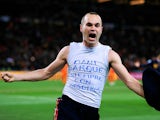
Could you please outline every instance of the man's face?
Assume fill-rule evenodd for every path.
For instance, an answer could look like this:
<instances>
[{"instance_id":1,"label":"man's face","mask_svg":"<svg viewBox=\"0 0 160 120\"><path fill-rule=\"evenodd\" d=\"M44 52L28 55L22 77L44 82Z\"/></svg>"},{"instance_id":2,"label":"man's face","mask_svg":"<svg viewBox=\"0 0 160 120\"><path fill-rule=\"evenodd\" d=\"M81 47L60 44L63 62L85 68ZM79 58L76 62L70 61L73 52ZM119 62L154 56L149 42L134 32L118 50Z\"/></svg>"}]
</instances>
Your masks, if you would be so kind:
<instances>
[{"instance_id":1,"label":"man's face","mask_svg":"<svg viewBox=\"0 0 160 120\"><path fill-rule=\"evenodd\" d=\"M84 19L80 26L80 31L82 32L83 38L83 43L84 41L85 45L90 46L96 46L99 41L99 39L102 33L102 27L103 29L102 25L102 21L100 17L100 16L93 14L87 14L84 18Z\"/></svg>"}]
</instances>

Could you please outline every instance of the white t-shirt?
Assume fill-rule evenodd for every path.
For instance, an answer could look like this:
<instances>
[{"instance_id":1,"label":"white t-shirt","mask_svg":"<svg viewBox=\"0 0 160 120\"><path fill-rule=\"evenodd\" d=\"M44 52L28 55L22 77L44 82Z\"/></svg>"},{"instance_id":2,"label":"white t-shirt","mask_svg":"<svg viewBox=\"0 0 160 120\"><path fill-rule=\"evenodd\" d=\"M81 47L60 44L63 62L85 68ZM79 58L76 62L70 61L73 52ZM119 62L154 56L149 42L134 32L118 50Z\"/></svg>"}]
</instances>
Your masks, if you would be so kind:
<instances>
[{"instance_id":1,"label":"white t-shirt","mask_svg":"<svg viewBox=\"0 0 160 120\"><path fill-rule=\"evenodd\" d=\"M111 48L109 46L105 45L103 45L100 43L95 47L89 48L83 45L83 43L79 43L73 42L70 44L70 48L68 58L68 72L67 81L63 90L63 94L78 102L95 108L99 108L100 106L102 94L103 88L104 90L104 85L106 81L108 74L109 67L108 58L108 53Z\"/></svg>"}]
</instances>

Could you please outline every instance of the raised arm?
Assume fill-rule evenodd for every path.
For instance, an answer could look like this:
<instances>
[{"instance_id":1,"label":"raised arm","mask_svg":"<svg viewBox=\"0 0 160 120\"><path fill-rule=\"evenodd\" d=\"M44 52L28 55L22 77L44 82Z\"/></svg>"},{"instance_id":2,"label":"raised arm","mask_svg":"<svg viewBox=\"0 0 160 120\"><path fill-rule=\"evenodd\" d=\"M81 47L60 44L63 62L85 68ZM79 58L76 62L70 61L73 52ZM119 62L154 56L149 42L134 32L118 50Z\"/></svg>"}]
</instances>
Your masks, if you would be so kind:
<instances>
[{"instance_id":1,"label":"raised arm","mask_svg":"<svg viewBox=\"0 0 160 120\"><path fill-rule=\"evenodd\" d=\"M67 46L61 49L61 50L54 61L46 67L41 69L39 69L32 71L26 72L23 74L13 74L9 72L2 72L1 75L2 79L6 82L21 81L34 81L45 80L49 78L61 69L63 68L63 67L66 63L66 59L68 55L69 47L70 46Z\"/></svg>"},{"instance_id":2,"label":"raised arm","mask_svg":"<svg viewBox=\"0 0 160 120\"><path fill-rule=\"evenodd\" d=\"M109 55L109 61L112 67L119 77L126 85L126 86L137 94L143 97L144 97L144 93L142 84L137 80L129 74L128 70L126 68L122 63L120 56L113 50L110 50Z\"/></svg>"}]
</instances>

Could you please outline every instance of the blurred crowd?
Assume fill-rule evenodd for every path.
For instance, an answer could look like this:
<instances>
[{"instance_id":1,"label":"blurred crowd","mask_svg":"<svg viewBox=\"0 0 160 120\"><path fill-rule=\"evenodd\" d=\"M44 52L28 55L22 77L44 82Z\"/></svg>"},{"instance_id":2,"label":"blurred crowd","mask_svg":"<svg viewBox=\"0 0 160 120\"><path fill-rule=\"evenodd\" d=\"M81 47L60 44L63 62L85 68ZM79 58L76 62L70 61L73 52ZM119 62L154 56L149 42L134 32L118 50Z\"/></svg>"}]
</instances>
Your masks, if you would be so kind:
<instances>
[{"instance_id":1,"label":"blurred crowd","mask_svg":"<svg viewBox=\"0 0 160 120\"><path fill-rule=\"evenodd\" d=\"M64 46L69 44L70 42L75 41L77 42L82 41L81 34L79 30L79 26L82 15L80 14L75 14L72 10L68 11L65 7L59 14L56 14L49 17L39 16L40 17L26 16L14 16L4 15L0 16L0 70L31 70L44 67L54 60L60 49ZM130 70L136 70L140 64L145 64L148 59L154 57L156 50L159 49L160 41L160 26L145 26L139 25L133 24L135 25L129 25L124 23L122 24L118 24L110 22L103 22L104 30L100 39L101 43L109 45L116 51L118 52L121 57L124 64ZM120 21L124 21L125 18L120 18Z\"/></svg>"}]
</instances>

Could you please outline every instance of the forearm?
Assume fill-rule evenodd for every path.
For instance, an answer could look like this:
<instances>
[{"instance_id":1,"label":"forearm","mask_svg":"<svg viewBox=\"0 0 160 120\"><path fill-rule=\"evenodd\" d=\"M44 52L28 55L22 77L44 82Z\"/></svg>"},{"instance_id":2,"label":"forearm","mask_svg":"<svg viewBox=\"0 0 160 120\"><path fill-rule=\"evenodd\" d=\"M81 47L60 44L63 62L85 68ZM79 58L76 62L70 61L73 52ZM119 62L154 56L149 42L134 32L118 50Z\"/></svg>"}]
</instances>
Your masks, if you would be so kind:
<instances>
[{"instance_id":1,"label":"forearm","mask_svg":"<svg viewBox=\"0 0 160 120\"><path fill-rule=\"evenodd\" d=\"M117 71L116 72L121 80L125 83L127 87L133 91L140 96L144 97L144 94L143 87L139 80L136 80L133 76L132 77L124 66L121 66L121 70Z\"/></svg>"},{"instance_id":2,"label":"forearm","mask_svg":"<svg viewBox=\"0 0 160 120\"><path fill-rule=\"evenodd\" d=\"M39 70L30 71L18 74L10 72L3 72L1 73L2 79L6 82L22 81L36 81L45 80L52 76L52 73L47 72L47 70L45 69L37 69Z\"/></svg>"},{"instance_id":3,"label":"forearm","mask_svg":"<svg viewBox=\"0 0 160 120\"><path fill-rule=\"evenodd\" d=\"M25 72L21 74L14 74L13 76L14 80L12 81L36 81L45 80L49 78L50 77L49 74L46 73L44 69L37 69L39 70L29 71Z\"/></svg>"},{"instance_id":4,"label":"forearm","mask_svg":"<svg viewBox=\"0 0 160 120\"><path fill-rule=\"evenodd\" d=\"M126 83L129 89L130 89L140 96L144 98L144 93L142 84L137 80L134 79L134 80L129 81Z\"/></svg>"}]
</instances>

